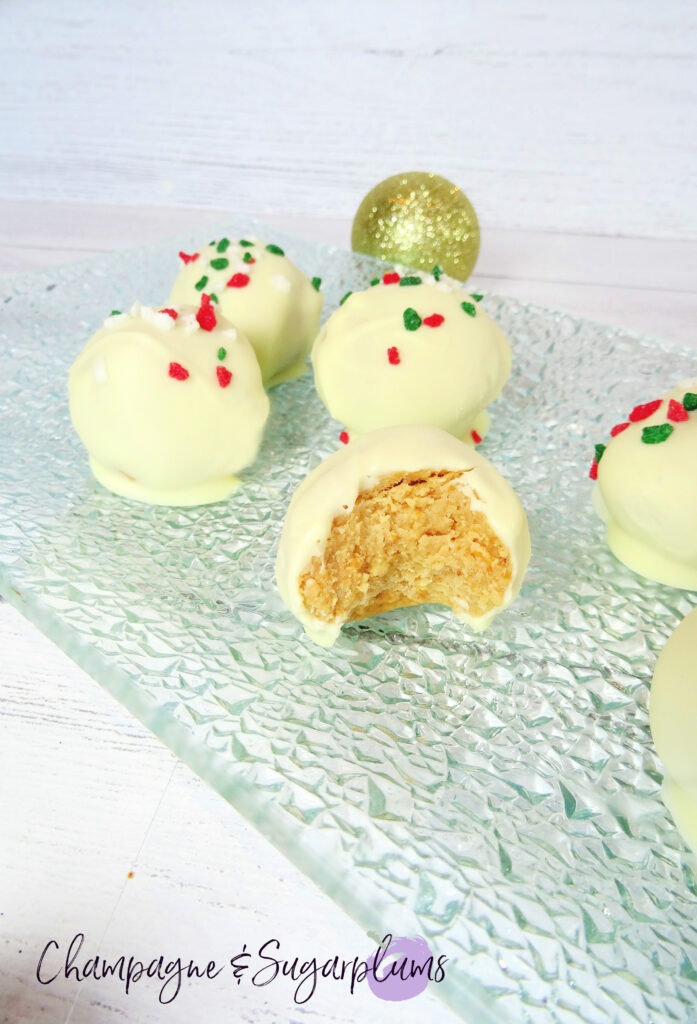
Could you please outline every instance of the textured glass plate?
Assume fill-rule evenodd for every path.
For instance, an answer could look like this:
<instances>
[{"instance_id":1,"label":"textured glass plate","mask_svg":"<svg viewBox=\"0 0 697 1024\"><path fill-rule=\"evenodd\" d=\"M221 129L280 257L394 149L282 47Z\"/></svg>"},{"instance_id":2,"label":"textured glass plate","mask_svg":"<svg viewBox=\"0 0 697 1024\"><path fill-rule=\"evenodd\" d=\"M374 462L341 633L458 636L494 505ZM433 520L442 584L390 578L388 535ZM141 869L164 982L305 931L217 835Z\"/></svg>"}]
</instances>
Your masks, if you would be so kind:
<instances>
[{"instance_id":1,"label":"textured glass plate","mask_svg":"<svg viewBox=\"0 0 697 1024\"><path fill-rule=\"evenodd\" d=\"M593 444L638 401L647 401L695 370L695 355L566 315L492 297L484 301L513 339L514 369L482 450L507 475L528 511L535 553L521 597L484 635L475 635L438 608L409 609L351 626L329 652L306 639L277 596L273 576L275 549L289 496L308 470L337 447L338 430L314 394L311 376L273 391L271 419L260 459L227 504L179 511L129 504L96 486L69 422L65 382L72 359L107 313L134 300L161 303L177 269L176 246L154 247L18 279L0 304L0 438L0 553L3 593L183 758L365 927L377 933L421 934L451 961L439 993L470 1022L685 1021L697 1014L697 930L695 862L686 851L660 799L661 774L648 729L646 698L657 651L692 603L693 596L643 581L618 564L604 546L601 525L591 510L587 471ZM346 290L365 286L377 267L368 259L287 238L272 233L306 272L324 277L328 312ZM269 234L247 221L224 226L228 235Z\"/></svg>"}]
</instances>

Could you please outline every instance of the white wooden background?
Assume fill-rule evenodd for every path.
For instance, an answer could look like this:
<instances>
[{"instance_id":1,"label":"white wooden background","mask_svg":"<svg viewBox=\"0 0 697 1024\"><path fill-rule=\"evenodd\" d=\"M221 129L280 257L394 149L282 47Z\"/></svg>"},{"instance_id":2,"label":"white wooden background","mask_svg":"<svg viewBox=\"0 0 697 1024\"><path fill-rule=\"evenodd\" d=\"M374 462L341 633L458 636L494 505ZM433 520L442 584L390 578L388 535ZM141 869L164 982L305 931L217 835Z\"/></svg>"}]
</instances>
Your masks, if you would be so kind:
<instances>
[{"instance_id":1,"label":"white wooden background","mask_svg":"<svg viewBox=\"0 0 697 1024\"><path fill-rule=\"evenodd\" d=\"M351 216L364 192L386 174L427 168L448 175L468 192L483 222L483 247L475 281L489 288L697 345L697 192L697 7L687 0L592 0L564 3L401 1L374 2L182 0L1 0L0 5L0 276L187 232L239 212L259 215L308 237L348 245ZM456 1020L430 993L399 1006L325 985L305 1009L293 1009L288 985L253 991L215 985L190 987L165 1013L142 983L127 998L116 986L64 983L41 989L33 978L37 950L53 935L63 941L79 929L106 953L171 951L219 957L239 940L257 944L272 935L303 956L333 950L348 957L366 950L366 936L162 746L12 610L0 604L0 1023L117 1024L319 1021L385 1024Z\"/></svg>"},{"instance_id":2,"label":"white wooden background","mask_svg":"<svg viewBox=\"0 0 697 1024\"><path fill-rule=\"evenodd\" d=\"M181 205L350 216L369 187L388 174L409 169L435 170L455 180L470 196L485 225L534 230L697 238L695 95L697 91L697 10L692 0L587 0L561 3L512 0L197 0L4 0L0 7L0 195L44 199L77 199L136 204Z\"/></svg>"}]
</instances>

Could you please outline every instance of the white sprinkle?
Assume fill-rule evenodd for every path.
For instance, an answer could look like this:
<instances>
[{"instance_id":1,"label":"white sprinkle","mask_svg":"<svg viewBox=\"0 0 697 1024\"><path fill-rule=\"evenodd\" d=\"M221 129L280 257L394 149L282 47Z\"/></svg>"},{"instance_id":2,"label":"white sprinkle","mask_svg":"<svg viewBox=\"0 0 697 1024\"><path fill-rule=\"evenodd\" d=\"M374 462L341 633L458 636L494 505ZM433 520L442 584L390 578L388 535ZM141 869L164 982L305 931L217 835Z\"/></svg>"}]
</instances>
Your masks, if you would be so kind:
<instances>
[{"instance_id":1,"label":"white sprinkle","mask_svg":"<svg viewBox=\"0 0 697 1024\"><path fill-rule=\"evenodd\" d=\"M208 271L209 279L203 291L207 294L216 294L224 289L226 285L230 275L224 271L218 271L211 269Z\"/></svg>"},{"instance_id":2,"label":"white sprinkle","mask_svg":"<svg viewBox=\"0 0 697 1024\"><path fill-rule=\"evenodd\" d=\"M199 324L194 313L191 313L180 316L185 333L189 334L193 333L199 329Z\"/></svg>"},{"instance_id":3,"label":"white sprinkle","mask_svg":"<svg viewBox=\"0 0 697 1024\"><path fill-rule=\"evenodd\" d=\"M284 292L289 292L291 287L291 282L289 278L284 275L279 274L271 275L271 281L278 290Z\"/></svg>"},{"instance_id":4,"label":"white sprinkle","mask_svg":"<svg viewBox=\"0 0 697 1024\"><path fill-rule=\"evenodd\" d=\"M454 290L452 286L447 282L442 279L435 284L437 289L443 292L449 293Z\"/></svg>"},{"instance_id":5,"label":"white sprinkle","mask_svg":"<svg viewBox=\"0 0 697 1024\"><path fill-rule=\"evenodd\" d=\"M225 329L221 331L221 335L234 341L237 337L237 330L234 328L228 328L230 329Z\"/></svg>"},{"instance_id":6,"label":"white sprinkle","mask_svg":"<svg viewBox=\"0 0 697 1024\"><path fill-rule=\"evenodd\" d=\"M152 326L158 326L156 318L159 314L151 307L141 306L140 311L140 316L144 321Z\"/></svg>"},{"instance_id":7,"label":"white sprinkle","mask_svg":"<svg viewBox=\"0 0 697 1024\"><path fill-rule=\"evenodd\" d=\"M133 317L137 317L141 315L142 307L140 302L137 301L133 303L129 314Z\"/></svg>"},{"instance_id":8,"label":"white sprinkle","mask_svg":"<svg viewBox=\"0 0 697 1024\"><path fill-rule=\"evenodd\" d=\"M142 306L140 312L141 318L148 324L157 329L165 332L171 330L175 325L174 319L167 314L158 311L150 307Z\"/></svg>"},{"instance_id":9,"label":"white sprinkle","mask_svg":"<svg viewBox=\"0 0 697 1024\"><path fill-rule=\"evenodd\" d=\"M127 313L119 313L108 317L104 322L104 327L110 330L120 327L130 320L130 315Z\"/></svg>"},{"instance_id":10,"label":"white sprinkle","mask_svg":"<svg viewBox=\"0 0 697 1024\"><path fill-rule=\"evenodd\" d=\"M166 331L172 330L176 325L176 320L168 314L157 311L156 314L158 324L161 330Z\"/></svg>"},{"instance_id":11,"label":"white sprinkle","mask_svg":"<svg viewBox=\"0 0 697 1024\"><path fill-rule=\"evenodd\" d=\"M94 379L97 384L105 384L108 378L106 366L103 358L97 358L93 364L93 373Z\"/></svg>"}]
</instances>

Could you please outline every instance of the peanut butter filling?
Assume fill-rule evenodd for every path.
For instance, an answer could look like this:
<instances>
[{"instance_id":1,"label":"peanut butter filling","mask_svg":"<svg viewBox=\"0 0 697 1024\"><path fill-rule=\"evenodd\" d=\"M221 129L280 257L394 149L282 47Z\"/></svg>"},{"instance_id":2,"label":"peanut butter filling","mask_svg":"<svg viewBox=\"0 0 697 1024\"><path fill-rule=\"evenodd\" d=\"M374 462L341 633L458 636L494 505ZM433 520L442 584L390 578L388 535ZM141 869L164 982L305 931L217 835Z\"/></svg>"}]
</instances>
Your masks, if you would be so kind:
<instances>
[{"instance_id":1,"label":"peanut butter filling","mask_svg":"<svg viewBox=\"0 0 697 1024\"><path fill-rule=\"evenodd\" d=\"M484 513L472 509L469 496L458 486L462 471L426 471L386 476L376 486L361 493L350 512L335 517L322 557L314 557L298 582L306 609L321 621L352 621L396 608L434 602L474 617L481 617L502 604L512 576L510 552L493 531Z\"/></svg>"}]
</instances>

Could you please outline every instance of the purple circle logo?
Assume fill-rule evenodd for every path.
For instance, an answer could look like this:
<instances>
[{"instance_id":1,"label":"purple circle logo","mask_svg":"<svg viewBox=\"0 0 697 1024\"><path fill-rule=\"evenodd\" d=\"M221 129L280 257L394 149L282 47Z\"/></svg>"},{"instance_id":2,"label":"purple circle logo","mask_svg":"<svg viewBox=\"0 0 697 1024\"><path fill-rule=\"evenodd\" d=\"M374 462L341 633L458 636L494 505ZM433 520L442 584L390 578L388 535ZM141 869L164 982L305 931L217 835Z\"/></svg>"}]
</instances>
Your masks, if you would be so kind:
<instances>
[{"instance_id":1,"label":"purple circle logo","mask_svg":"<svg viewBox=\"0 0 697 1024\"><path fill-rule=\"evenodd\" d=\"M367 961L367 979L369 987L375 996L386 1001L402 1001L414 998L425 990L430 980L441 981L444 975L445 957L439 957L437 967L427 943L422 937L393 937L387 934L376 951Z\"/></svg>"}]
</instances>

